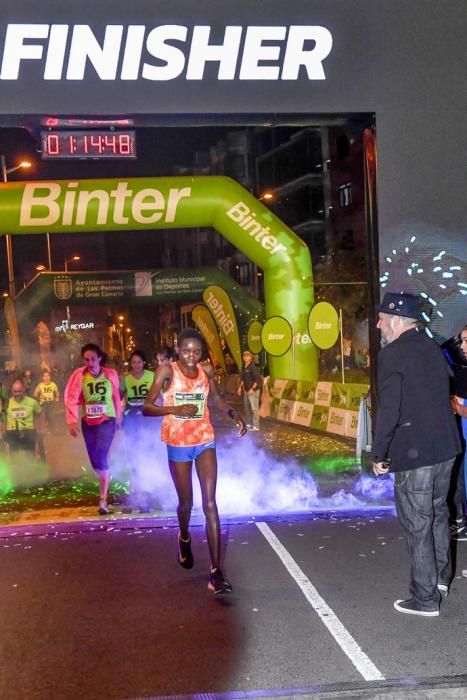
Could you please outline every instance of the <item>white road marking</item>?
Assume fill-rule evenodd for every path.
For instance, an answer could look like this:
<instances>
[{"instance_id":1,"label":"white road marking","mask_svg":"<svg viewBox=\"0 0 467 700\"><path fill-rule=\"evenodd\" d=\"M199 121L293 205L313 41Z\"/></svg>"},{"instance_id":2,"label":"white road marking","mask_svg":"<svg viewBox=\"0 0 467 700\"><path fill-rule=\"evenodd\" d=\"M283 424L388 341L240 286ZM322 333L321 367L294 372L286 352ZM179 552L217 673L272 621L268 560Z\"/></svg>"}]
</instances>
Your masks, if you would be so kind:
<instances>
[{"instance_id":1,"label":"white road marking","mask_svg":"<svg viewBox=\"0 0 467 700\"><path fill-rule=\"evenodd\" d=\"M384 680L384 677L341 622L333 611L327 604L290 554L265 522L255 522L258 528L280 559L291 576L300 588L311 605L340 647L364 679L369 681L376 680Z\"/></svg>"}]
</instances>

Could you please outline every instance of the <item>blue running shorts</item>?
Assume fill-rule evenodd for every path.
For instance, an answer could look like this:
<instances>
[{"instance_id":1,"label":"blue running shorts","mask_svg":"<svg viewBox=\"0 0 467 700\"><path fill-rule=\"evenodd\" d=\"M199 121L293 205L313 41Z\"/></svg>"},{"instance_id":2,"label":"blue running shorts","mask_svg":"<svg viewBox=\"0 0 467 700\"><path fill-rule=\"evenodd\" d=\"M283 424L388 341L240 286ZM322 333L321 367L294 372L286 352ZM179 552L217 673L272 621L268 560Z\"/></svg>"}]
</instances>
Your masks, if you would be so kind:
<instances>
[{"instance_id":1,"label":"blue running shorts","mask_svg":"<svg viewBox=\"0 0 467 700\"><path fill-rule=\"evenodd\" d=\"M215 440L205 444L192 446L174 446L167 444L167 448L168 460L176 462L191 462L199 457L206 449L216 449Z\"/></svg>"}]
</instances>

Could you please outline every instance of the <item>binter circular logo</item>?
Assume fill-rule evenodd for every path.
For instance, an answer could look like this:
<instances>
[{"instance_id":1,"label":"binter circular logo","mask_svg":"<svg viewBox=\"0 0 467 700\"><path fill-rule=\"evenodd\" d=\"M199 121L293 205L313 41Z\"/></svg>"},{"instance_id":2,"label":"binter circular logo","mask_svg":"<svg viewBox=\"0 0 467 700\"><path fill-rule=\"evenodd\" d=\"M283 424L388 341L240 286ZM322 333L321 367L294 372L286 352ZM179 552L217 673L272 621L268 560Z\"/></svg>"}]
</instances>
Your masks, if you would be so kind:
<instances>
[{"instance_id":1,"label":"binter circular logo","mask_svg":"<svg viewBox=\"0 0 467 700\"><path fill-rule=\"evenodd\" d=\"M248 328L247 340L248 348L253 354L257 354L262 351L263 347L261 340L262 324L258 321L254 319Z\"/></svg>"},{"instance_id":2,"label":"binter circular logo","mask_svg":"<svg viewBox=\"0 0 467 700\"><path fill-rule=\"evenodd\" d=\"M329 302L319 302L311 309L308 320L308 324L309 334L314 344L319 348L324 350L332 347L336 342L339 336L339 318L336 310Z\"/></svg>"},{"instance_id":3,"label":"binter circular logo","mask_svg":"<svg viewBox=\"0 0 467 700\"><path fill-rule=\"evenodd\" d=\"M292 329L288 321L282 317L275 316L268 319L263 326L261 333L261 341L265 350L271 355L276 357L284 355L289 349L292 343Z\"/></svg>"}]
</instances>

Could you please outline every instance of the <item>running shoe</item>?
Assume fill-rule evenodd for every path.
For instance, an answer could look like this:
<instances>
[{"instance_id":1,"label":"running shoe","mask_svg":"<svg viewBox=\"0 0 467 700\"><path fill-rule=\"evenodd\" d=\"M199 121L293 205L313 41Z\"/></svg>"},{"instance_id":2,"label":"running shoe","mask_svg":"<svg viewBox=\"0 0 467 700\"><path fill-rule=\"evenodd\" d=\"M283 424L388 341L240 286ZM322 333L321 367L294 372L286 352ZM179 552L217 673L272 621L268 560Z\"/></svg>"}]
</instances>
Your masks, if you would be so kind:
<instances>
[{"instance_id":1,"label":"running shoe","mask_svg":"<svg viewBox=\"0 0 467 700\"><path fill-rule=\"evenodd\" d=\"M463 577L467 578L467 569L463 569L465 570L461 570L463 571L461 572Z\"/></svg>"},{"instance_id":2,"label":"running shoe","mask_svg":"<svg viewBox=\"0 0 467 700\"><path fill-rule=\"evenodd\" d=\"M451 521L449 528L450 536L454 538L458 538L461 533L465 534L465 520L462 518Z\"/></svg>"},{"instance_id":3,"label":"running shoe","mask_svg":"<svg viewBox=\"0 0 467 700\"><path fill-rule=\"evenodd\" d=\"M191 569L194 564L194 560L191 548L191 535L188 540L183 540L179 532L178 537L178 562L183 568L187 569Z\"/></svg>"},{"instance_id":4,"label":"running shoe","mask_svg":"<svg viewBox=\"0 0 467 700\"><path fill-rule=\"evenodd\" d=\"M99 502L98 513L100 515L108 515L113 513L113 511L109 506L107 502L108 501L101 501Z\"/></svg>"},{"instance_id":5,"label":"running shoe","mask_svg":"<svg viewBox=\"0 0 467 700\"><path fill-rule=\"evenodd\" d=\"M210 574L208 586L208 590L212 591L216 595L227 593L232 593L232 586L228 580L224 577L219 567L215 569L210 571Z\"/></svg>"}]
</instances>

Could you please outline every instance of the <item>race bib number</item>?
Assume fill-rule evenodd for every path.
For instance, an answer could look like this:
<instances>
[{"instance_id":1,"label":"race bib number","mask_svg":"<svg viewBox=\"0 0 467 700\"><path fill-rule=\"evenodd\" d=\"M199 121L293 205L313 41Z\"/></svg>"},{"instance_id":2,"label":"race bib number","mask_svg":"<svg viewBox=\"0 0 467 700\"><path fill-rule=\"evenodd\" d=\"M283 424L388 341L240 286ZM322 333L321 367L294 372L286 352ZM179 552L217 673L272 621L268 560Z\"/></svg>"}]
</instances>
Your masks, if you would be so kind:
<instances>
[{"instance_id":1,"label":"race bib number","mask_svg":"<svg viewBox=\"0 0 467 700\"><path fill-rule=\"evenodd\" d=\"M196 406L196 412L194 416L187 416L175 415L176 418L184 420L192 420L201 419L204 417L205 397L204 393L187 393L175 392L175 406L179 406L185 404L192 404Z\"/></svg>"},{"instance_id":2,"label":"race bib number","mask_svg":"<svg viewBox=\"0 0 467 700\"><path fill-rule=\"evenodd\" d=\"M128 400L128 404L132 407L140 406L144 405L144 398L129 398Z\"/></svg>"},{"instance_id":3,"label":"race bib number","mask_svg":"<svg viewBox=\"0 0 467 700\"><path fill-rule=\"evenodd\" d=\"M27 411L23 409L13 409L12 412L13 417L15 420L24 419L27 417Z\"/></svg>"},{"instance_id":4,"label":"race bib number","mask_svg":"<svg viewBox=\"0 0 467 700\"><path fill-rule=\"evenodd\" d=\"M86 416L89 418L97 418L103 416L106 408L105 404L97 403L92 404L86 404Z\"/></svg>"},{"instance_id":5,"label":"race bib number","mask_svg":"<svg viewBox=\"0 0 467 700\"><path fill-rule=\"evenodd\" d=\"M54 397L54 396L53 392L48 391L42 393L42 400L45 402L49 402L53 401Z\"/></svg>"}]
</instances>

